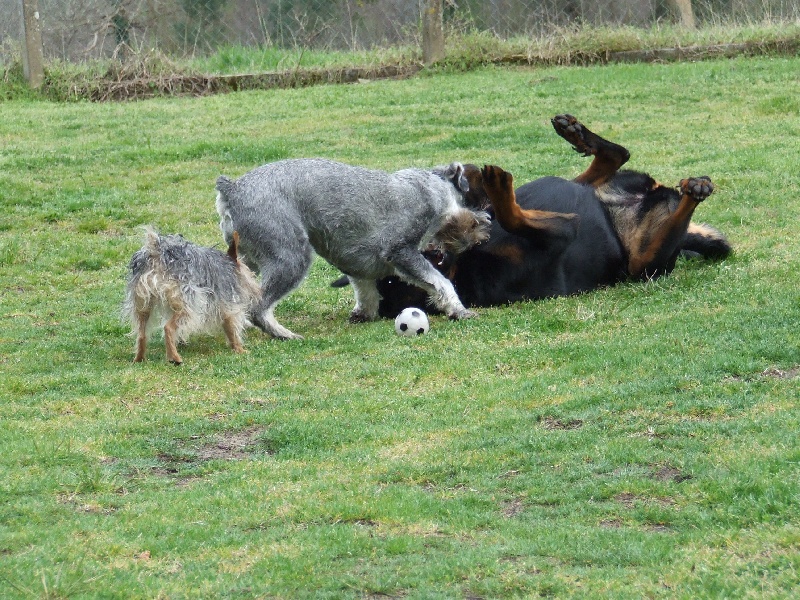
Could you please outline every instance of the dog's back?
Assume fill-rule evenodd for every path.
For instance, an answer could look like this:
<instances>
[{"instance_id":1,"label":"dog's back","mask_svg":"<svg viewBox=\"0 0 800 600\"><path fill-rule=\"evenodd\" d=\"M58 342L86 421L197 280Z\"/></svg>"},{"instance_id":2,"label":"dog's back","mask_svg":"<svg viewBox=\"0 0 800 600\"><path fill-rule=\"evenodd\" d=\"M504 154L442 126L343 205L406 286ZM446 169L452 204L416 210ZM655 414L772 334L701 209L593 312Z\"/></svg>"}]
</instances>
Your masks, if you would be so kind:
<instances>
[{"instance_id":1,"label":"dog's back","mask_svg":"<svg viewBox=\"0 0 800 600\"><path fill-rule=\"evenodd\" d=\"M408 169L392 173L358 167L323 159L291 159L268 164L251 171L235 181L221 176L217 182L217 209L221 218L221 227L227 240L234 228L240 230L244 255L258 255L262 244L256 240L279 239L288 235L307 239L316 252L332 264L350 273L366 277L380 277L388 274L385 265L379 265L377 252L396 241L426 244L440 228L445 216L459 209L461 197L452 184L434 173L420 169ZM256 261L262 262L270 258L261 255Z\"/></svg>"}]
</instances>

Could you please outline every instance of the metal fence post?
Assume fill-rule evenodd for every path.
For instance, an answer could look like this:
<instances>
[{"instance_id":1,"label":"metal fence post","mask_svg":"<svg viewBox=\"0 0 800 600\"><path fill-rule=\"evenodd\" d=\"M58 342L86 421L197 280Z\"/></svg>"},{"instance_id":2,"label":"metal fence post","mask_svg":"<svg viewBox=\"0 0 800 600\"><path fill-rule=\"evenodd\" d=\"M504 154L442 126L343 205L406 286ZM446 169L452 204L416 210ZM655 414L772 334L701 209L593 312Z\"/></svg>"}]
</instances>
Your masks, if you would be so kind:
<instances>
[{"instance_id":1,"label":"metal fence post","mask_svg":"<svg viewBox=\"0 0 800 600\"><path fill-rule=\"evenodd\" d=\"M442 9L443 11L443 4L442 0L425 0L423 11L423 60L426 65L430 65L441 60L445 57L443 22Z\"/></svg>"},{"instance_id":2,"label":"metal fence post","mask_svg":"<svg viewBox=\"0 0 800 600\"><path fill-rule=\"evenodd\" d=\"M38 8L38 0L21 0L22 6L22 27L24 40L23 49L23 64L24 74L31 88L38 89L42 85L44 80L42 39L41 34L41 23Z\"/></svg>"}]
</instances>

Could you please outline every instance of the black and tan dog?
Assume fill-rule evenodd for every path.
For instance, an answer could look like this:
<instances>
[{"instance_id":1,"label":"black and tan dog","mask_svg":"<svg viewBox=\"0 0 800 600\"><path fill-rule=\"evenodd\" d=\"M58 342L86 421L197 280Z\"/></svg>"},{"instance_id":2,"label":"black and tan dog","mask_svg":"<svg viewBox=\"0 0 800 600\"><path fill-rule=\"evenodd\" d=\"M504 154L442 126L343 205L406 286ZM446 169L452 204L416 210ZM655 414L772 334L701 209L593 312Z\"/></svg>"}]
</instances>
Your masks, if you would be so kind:
<instances>
[{"instance_id":1,"label":"black and tan dog","mask_svg":"<svg viewBox=\"0 0 800 600\"><path fill-rule=\"evenodd\" d=\"M518 301L576 294L630 279L650 279L671 272L680 253L710 258L724 258L732 250L726 238L714 228L690 222L694 211L713 191L714 187L708 176L683 179L677 189L662 185L645 173L620 169L630 156L626 149L593 133L570 115L560 115L551 120L555 130L579 152L593 159L588 169L572 181L549 176L526 184L514 191L512 175L497 166L485 166L481 171L482 178L472 178L473 194L481 183L494 212L489 241L456 256L430 257L452 282L464 304L471 307L494 306ZM394 278L385 278L379 282L381 316L393 317L406 306L422 306L426 299L416 289Z\"/></svg>"}]
</instances>

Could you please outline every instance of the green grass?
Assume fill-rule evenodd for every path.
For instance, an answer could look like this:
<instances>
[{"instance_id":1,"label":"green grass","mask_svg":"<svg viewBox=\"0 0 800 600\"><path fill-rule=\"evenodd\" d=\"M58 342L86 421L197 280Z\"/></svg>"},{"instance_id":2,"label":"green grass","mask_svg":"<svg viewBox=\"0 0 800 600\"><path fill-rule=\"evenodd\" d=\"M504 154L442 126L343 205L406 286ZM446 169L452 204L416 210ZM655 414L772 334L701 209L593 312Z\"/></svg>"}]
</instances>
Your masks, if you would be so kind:
<instances>
[{"instance_id":1,"label":"green grass","mask_svg":"<svg viewBox=\"0 0 800 600\"><path fill-rule=\"evenodd\" d=\"M0 102L0 583L7 598L402 597L406 598L525 597L789 598L800 582L800 451L797 444L800 287L799 58L761 58L679 64L499 69L434 74L410 80L116 104L56 103L24 100ZM169 366L156 339L144 364L132 365L133 341L119 317L126 263L141 241L138 225L151 224L208 245L220 244L213 185L220 172L235 177L264 162L287 157L322 156L386 170L459 161L500 164L520 183L544 175L575 176L586 164L550 128L548 117L565 110L632 151L631 165L666 182L708 173L718 189L695 216L727 233L736 251L722 263L680 262L673 275L648 284L632 283L579 296L482 310L480 318L459 323L433 316L431 333L416 340L395 336L391 321L349 326L350 291L327 287L338 272L317 260L306 283L278 307L279 319L306 340L280 343L250 331L244 357L229 353L222 336L193 338L182 351L184 367Z\"/></svg>"}]
</instances>

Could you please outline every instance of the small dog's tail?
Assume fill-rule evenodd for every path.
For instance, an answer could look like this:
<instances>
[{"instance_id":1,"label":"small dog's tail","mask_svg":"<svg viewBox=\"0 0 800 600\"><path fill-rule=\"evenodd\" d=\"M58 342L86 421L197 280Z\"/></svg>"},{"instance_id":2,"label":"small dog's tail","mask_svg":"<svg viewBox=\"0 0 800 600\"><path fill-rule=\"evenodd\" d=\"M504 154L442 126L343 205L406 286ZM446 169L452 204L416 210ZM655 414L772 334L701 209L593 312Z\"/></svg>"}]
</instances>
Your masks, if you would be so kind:
<instances>
[{"instance_id":1,"label":"small dog's tail","mask_svg":"<svg viewBox=\"0 0 800 600\"><path fill-rule=\"evenodd\" d=\"M143 248L151 259L159 258L161 254L161 237L157 231L153 227L148 225L143 227L145 236Z\"/></svg>"},{"instance_id":2,"label":"small dog's tail","mask_svg":"<svg viewBox=\"0 0 800 600\"><path fill-rule=\"evenodd\" d=\"M238 255L239 236L238 231L233 231L231 241L228 249L227 254L237 265L239 264Z\"/></svg>"},{"instance_id":3,"label":"small dog's tail","mask_svg":"<svg viewBox=\"0 0 800 600\"><path fill-rule=\"evenodd\" d=\"M225 241L229 244L233 243L234 226L229 204L229 198L233 189L234 182L226 176L219 176L216 182L217 197L216 198L216 208L220 218L220 228L223 234Z\"/></svg>"}]
</instances>

